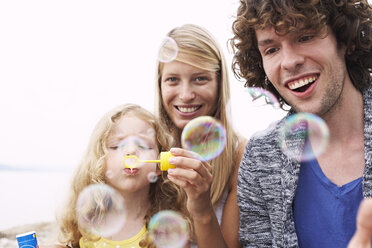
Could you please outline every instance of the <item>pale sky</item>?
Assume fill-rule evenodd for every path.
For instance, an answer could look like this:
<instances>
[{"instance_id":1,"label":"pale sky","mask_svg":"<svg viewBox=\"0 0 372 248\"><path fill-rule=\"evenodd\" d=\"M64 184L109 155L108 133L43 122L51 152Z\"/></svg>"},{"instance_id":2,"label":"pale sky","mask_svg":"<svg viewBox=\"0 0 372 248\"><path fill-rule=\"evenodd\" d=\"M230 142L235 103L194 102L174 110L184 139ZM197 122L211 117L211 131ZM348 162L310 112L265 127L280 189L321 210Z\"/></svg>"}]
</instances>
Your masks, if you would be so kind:
<instances>
[{"instance_id":1,"label":"pale sky","mask_svg":"<svg viewBox=\"0 0 372 248\"><path fill-rule=\"evenodd\" d=\"M197 24L209 30L216 38L223 49L229 66L231 65L231 50L226 41L232 37L231 25L234 19L238 0L168 0L122 1L34 0L0 1L0 116L0 165L33 168L70 168L76 166L85 150L91 132L98 119L108 110L122 103L136 103L153 112L155 67L158 48L166 33L172 28L188 23ZM239 132L248 137L256 131L264 129L273 121L283 116L283 112L270 107L253 107L241 81L239 83L230 72L232 95L231 105L234 125Z\"/></svg>"}]
</instances>

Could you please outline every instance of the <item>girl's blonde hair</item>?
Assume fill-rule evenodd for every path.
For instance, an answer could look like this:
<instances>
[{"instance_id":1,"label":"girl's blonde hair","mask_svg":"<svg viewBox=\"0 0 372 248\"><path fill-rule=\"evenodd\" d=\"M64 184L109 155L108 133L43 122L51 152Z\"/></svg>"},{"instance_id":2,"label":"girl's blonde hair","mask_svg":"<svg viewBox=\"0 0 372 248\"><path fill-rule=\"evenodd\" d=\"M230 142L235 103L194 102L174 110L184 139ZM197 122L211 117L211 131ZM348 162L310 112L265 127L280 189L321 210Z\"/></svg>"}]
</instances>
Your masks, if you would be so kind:
<instances>
[{"instance_id":1,"label":"girl's blonde hair","mask_svg":"<svg viewBox=\"0 0 372 248\"><path fill-rule=\"evenodd\" d=\"M62 212L58 220L60 228L59 241L64 244L69 244L73 247L79 247L79 240L84 234L84 238L89 235L84 232L78 225L77 216L75 209L78 197L81 191L88 186L92 184L105 184L106 160L106 156L108 152L107 145L107 141L115 123L128 114L134 115L149 124L154 129L159 151L163 151L168 150L173 141L171 136L157 120L152 113L137 105L133 104L125 104L115 108L104 115L94 128L86 151L74 174L66 203L61 210ZM163 172L156 182L151 184L149 193L150 207L145 217L144 224L147 225L151 217L156 213L162 210L168 209L178 211L191 223L187 216L188 214L186 207L186 193L167 179L167 172ZM148 241L142 243L149 245ZM89 240L93 237L87 237Z\"/></svg>"},{"instance_id":2,"label":"girl's blonde hair","mask_svg":"<svg viewBox=\"0 0 372 248\"><path fill-rule=\"evenodd\" d=\"M188 24L175 28L166 35L175 40L178 46L178 55L175 60L185 63L204 70L216 72L218 80L218 101L216 111L212 117L218 119L225 128L227 140L225 149L219 156L210 162L213 167L213 181L211 187L211 198L214 205L218 202L226 189L234 168L237 151L238 138L229 121L231 119L228 115L230 114L228 102L230 98L230 89L227 66L222 51L212 35L205 29L193 24ZM161 91L161 77L164 63L158 62L157 68L156 87L157 94L155 106L156 106L155 112L160 118L161 123L167 127L176 139L176 145L181 146L180 134L182 130L178 130L169 117L163 105L163 101Z\"/></svg>"}]
</instances>

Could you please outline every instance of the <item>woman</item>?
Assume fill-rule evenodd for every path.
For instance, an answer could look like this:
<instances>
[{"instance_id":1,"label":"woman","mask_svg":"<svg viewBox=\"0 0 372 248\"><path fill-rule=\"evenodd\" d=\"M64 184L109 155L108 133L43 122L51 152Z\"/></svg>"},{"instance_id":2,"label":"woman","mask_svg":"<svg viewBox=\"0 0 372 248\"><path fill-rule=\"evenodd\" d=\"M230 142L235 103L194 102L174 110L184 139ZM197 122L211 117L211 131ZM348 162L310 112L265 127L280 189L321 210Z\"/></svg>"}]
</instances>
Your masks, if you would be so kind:
<instances>
[{"instance_id":1,"label":"woman","mask_svg":"<svg viewBox=\"0 0 372 248\"><path fill-rule=\"evenodd\" d=\"M240 247L238 238L239 220L239 211L236 198L237 174L242 154L247 141L234 131L228 117L230 92L227 66L221 50L212 35L207 31L199 26L187 24L170 31L167 36L176 42L178 49L177 57L171 62L159 62L157 68L157 80L156 84L157 94L156 113L159 117L161 122L166 125L176 140L176 146L181 147L181 135L184 127L191 120L200 116L211 116L219 120L226 130L227 141L224 151L216 158L208 162L197 162L182 149L171 149L174 156L185 156L189 158L173 162L177 169L169 171L168 178L185 189L188 196L188 210L193 218L198 247L222 247L226 244L230 247ZM192 173L186 169L194 169L198 174ZM212 175L209 175L209 168L212 168ZM216 234L218 238L212 237Z\"/></svg>"}]
</instances>

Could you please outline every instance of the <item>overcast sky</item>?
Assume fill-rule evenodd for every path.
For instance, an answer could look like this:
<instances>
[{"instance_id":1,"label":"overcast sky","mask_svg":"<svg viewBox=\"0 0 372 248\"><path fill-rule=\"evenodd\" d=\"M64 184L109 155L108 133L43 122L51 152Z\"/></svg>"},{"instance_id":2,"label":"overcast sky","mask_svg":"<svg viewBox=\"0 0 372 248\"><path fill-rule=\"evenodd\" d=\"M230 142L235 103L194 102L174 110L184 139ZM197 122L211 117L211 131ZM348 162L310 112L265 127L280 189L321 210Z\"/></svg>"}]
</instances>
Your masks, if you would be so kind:
<instances>
[{"instance_id":1,"label":"overcast sky","mask_svg":"<svg viewBox=\"0 0 372 248\"><path fill-rule=\"evenodd\" d=\"M216 37L225 54L230 66L232 54L227 45L227 40L232 37L231 27L237 7L237 0L168 0L122 1L34 0L0 1L0 121L0 164L16 167L54 168L73 167L78 163L86 147L91 131L98 120L106 111L122 103L136 103L153 112L155 67L158 48L166 33L172 28L188 23L197 24L206 28ZM230 72L232 92L231 106L234 125L244 136L249 137L253 132L266 128L272 121L281 117L284 113L269 107L256 107L251 104L248 93L244 91L242 82L238 82Z\"/></svg>"}]
</instances>

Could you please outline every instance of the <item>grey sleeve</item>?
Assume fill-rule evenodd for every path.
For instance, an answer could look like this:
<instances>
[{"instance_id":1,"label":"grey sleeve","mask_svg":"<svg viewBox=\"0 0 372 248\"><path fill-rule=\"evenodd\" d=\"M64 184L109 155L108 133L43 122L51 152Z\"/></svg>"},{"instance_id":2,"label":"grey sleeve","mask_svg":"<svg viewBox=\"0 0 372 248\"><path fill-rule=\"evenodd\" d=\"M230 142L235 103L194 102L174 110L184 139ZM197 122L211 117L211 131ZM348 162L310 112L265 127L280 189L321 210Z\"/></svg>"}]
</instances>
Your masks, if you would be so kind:
<instances>
[{"instance_id":1,"label":"grey sleeve","mask_svg":"<svg viewBox=\"0 0 372 248\"><path fill-rule=\"evenodd\" d=\"M238 176L237 195L240 212L240 220L239 237L240 241L244 247L272 247L272 243L273 237L271 231L270 219L265 200L263 194L259 179L262 175L262 171L260 171L260 163L258 158L260 155L259 148L251 139L247 145L241 162Z\"/></svg>"}]
</instances>

